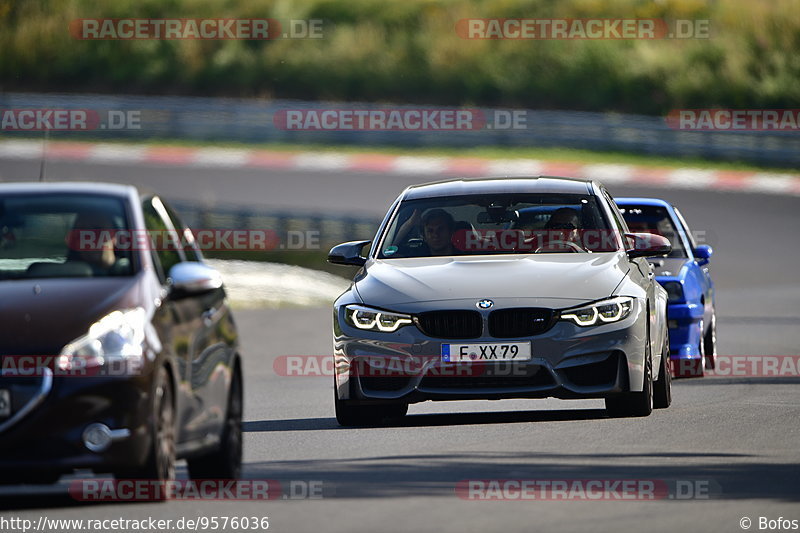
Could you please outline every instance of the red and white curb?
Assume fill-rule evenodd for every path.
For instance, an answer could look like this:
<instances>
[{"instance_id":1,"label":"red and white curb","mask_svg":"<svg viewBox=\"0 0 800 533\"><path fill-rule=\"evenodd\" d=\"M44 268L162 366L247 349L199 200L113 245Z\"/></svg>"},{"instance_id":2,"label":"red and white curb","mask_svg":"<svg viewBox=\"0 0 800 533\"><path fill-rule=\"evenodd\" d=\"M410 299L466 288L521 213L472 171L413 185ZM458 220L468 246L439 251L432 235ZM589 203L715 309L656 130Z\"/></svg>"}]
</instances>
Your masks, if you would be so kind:
<instances>
[{"instance_id":1,"label":"red and white curb","mask_svg":"<svg viewBox=\"0 0 800 533\"><path fill-rule=\"evenodd\" d=\"M800 196L800 174L685 168L676 168L605 164L589 164L528 159L485 159L481 158L404 156L366 153L288 152L254 149L224 149L97 143L51 142L46 149L47 161L85 161L110 164L119 163L134 163L215 168L238 168L364 172L401 175L472 177L477 176L555 175L593 178L609 185L624 184L665 188L702 189L794 195ZM28 140L0 140L0 159L41 159L43 151L43 142Z\"/></svg>"}]
</instances>

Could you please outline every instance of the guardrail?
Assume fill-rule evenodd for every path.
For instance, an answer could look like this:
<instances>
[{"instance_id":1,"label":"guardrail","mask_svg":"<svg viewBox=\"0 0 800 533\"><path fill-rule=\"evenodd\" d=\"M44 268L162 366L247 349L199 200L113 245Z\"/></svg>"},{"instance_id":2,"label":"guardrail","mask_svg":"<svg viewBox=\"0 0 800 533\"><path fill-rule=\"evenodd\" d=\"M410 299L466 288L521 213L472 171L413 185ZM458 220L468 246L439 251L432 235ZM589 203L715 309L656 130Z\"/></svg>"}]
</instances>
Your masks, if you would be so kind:
<instances>
[{"instance_id":1,"label":"guardrail","mask_svg":"<svg viewBox=\"0 0 800 533\"><path fill-rule=\"evenodd\" d=\"M102 115L105 111L134 112L139 120L139 128L99 128L91 131L53 131L50 136L61 139L123 139L132 140L177 139L204 141L233 141L267 143L323 143L409 147L435 146L444 147L501 146L555 147L632 152L671 157L701 157L710 159L746 161L775 166L800 165L800 134L796 131L739 131L735 132L683 131L669 128L663 117L605 113L527 110L515 110L524 114L526 127L517 129L500 127L491 118L513 110L479 109L489 120L489 126L473 131L299 131L277 128L273 117L288 110L358 109L369 110L390 108L402 110L441 109L430 106L380 106L373 104L309 102L301 101L155 96L129 96L1 93L0 109L91 109ZM16 132L0 131L1 136L33 135L31 131Z\"/></svg>"},{"instance_id":2,"label":"guardrail","mask_svg":"<svg viewBox=\"0 0 800 533\"><path fill-rule=\"evenodd\" d=\"M351 240L370 240L374 237L381 220L377 218L344 215L333 213L267 210L236 206L219 205L207 206L183 202L171 202L185 224L194 229L247 230L272 230L280 240L284 250L288 252L295 250L328 250L334 245Z\"/></svg>"}]
</instances>

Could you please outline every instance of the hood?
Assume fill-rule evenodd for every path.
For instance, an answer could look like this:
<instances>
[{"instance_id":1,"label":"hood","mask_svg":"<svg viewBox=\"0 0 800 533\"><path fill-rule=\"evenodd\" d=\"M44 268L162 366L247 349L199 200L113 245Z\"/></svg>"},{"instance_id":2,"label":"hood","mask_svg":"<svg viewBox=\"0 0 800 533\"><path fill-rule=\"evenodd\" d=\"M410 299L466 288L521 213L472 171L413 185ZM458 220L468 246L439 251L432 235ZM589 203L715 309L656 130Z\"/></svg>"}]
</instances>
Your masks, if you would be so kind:
<instances>
[{"instance_id":1,"label":"hood","mask_svg":"<svg viewBox=\"0 0 800 533\"><path fill-rule=\"evenodd\" d=\"M538 300L569 300L577 304L609 297L627 274L628 266L624 252L597 254L548 254L501 256L437 257L379 260L370 260L362 277L356 281L355 287L363 302L368 305L385 306L436 301L491 298L506 299L534 298Z\"/></svg>"},{"instance_id":2,"label":"hood","mask_svg":"<svg viewBox=\"0 0 800 533\"><path fill-rule=\"evenodd\" d=\"M139 289L142 275L131 277L119 277L76 279L48 279L12 280L0 282L0 354L15 355L57 355L67 343L87 333L90 325L104 315L116 309L136 307L143 304Z\"/></svg>"},{"instance_id":3,"label":"hood","mask_svg":"<svg viewBox=\"0 0 800 533\"><path fill-rule=\"evenodd\" d=\"M659 277L673 277L677 278L681 276L681 271L689 260L686 258L659 258L650 260L650 262L653 266L655 275Z\"/></svg>"}]
</instances>

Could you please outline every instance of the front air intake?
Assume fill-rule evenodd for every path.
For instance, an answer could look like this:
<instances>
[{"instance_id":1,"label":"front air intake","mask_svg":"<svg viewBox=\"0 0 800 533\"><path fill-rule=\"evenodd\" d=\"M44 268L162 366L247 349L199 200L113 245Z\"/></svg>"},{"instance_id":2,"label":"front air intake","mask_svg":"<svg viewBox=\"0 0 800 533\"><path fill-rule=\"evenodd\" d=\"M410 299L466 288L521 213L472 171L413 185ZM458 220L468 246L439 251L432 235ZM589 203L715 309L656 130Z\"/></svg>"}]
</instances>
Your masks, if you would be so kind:
<instances>
[{"instance_id":1,"label":"front air intake","mask_svg":"<svg viewBox=\"0 0 800 533\"><path fill-rule=\"evenodd\" d=\"M447 339L469 339L481 337L483 330L483 320L480 312L465 310L445 310L425 312L415 316L415 322L421 331L431 337Z\"/></svg>"}]
</instances>

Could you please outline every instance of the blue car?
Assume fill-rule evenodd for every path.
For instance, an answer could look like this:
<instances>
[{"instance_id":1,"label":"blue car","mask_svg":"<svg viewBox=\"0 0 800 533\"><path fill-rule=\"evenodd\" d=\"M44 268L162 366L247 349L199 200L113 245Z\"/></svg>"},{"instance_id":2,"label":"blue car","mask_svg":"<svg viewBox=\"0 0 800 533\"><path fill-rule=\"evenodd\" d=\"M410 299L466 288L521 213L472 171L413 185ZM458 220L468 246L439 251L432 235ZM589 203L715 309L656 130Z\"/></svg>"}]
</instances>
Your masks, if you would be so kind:
<instances>
[{"instance_id":1,"label":"blue car","mask_svg":"<svg viewBox=\"0 0 800 533\"><path fill-rule=\"evenodd\" d=\"M670 340L670 356L674 375L681 377L702 377L705 369L714 369L716 359L716 326L713 284L708 265L713 250L710 246L697 243L684 218L678 209L664 200L651 198L617 198L616 201L631 231L656 233L667 238L672 242L672 252L666 257L649 259L654 267L657 280L668 293L668 324Z\"/></svg>"}]
</instances>

